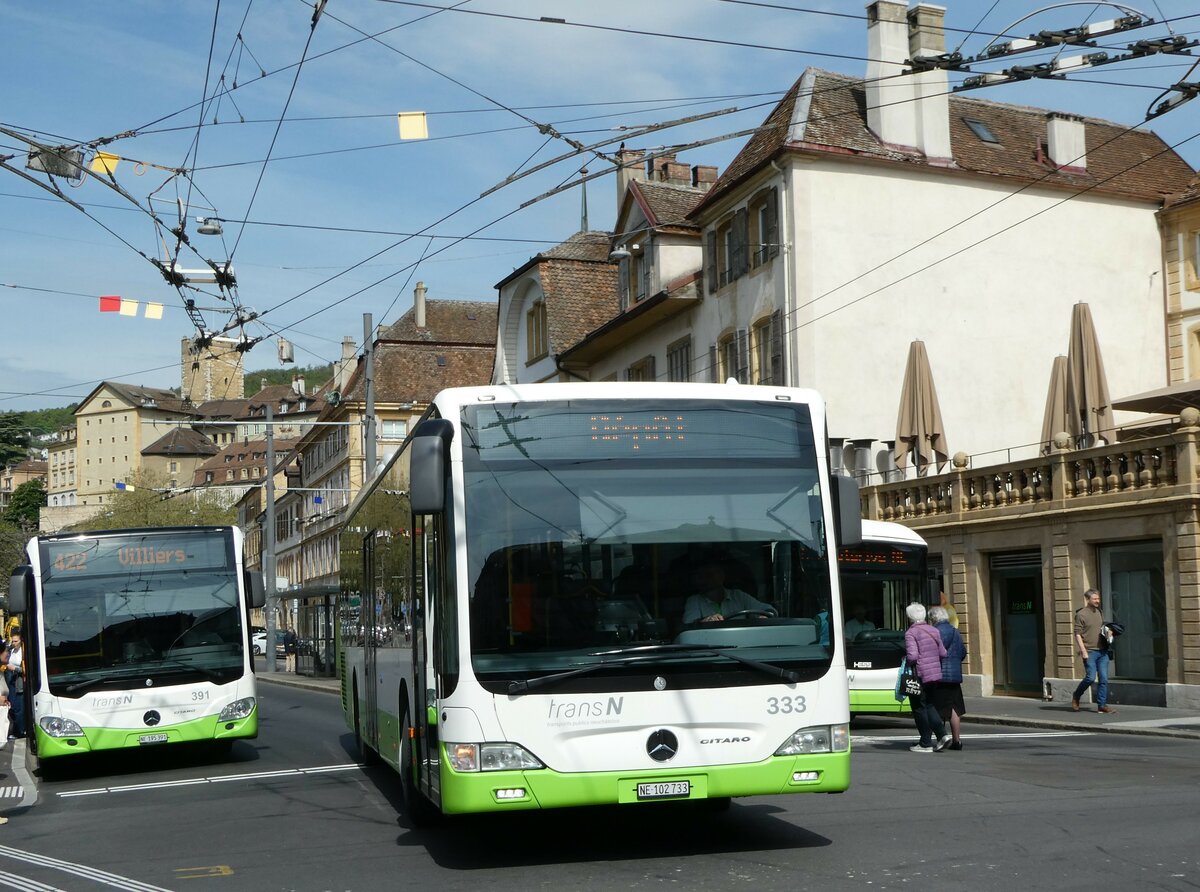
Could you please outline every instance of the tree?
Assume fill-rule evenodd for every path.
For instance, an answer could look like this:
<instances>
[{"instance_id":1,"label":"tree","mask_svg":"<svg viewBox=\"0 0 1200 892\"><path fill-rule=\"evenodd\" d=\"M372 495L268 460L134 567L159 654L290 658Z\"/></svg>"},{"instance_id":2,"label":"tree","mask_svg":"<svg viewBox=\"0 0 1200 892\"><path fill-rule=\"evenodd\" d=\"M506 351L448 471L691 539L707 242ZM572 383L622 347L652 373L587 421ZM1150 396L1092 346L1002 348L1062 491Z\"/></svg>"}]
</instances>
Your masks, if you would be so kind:
<instances>
[{"instance_id":1,"label":"tree","mask_svg":"<svg viewBox=\"0 0 1200 892\"><path fill-rule=\"evenodd\" d=\"M26 458L29 444L29 439L22 414L13 412L0 413L0 468L7 467Z\"/></svg>"},{"instance_id":2,"label":"tree","mask_svg":"<svg viewBox=\"0 0 1200 892\"><path fill-rule=\"evenodd\" d=\"M0 572L6 580L10 577L14 568L24 562L25 554L25 547L30 538L30 535L11 525L0 523Z\"/></svg>"},{"instance_id":3,"label":"tree","mask_svg":"<svg viewBox=\"0 0 1200 892\"><path fill-rule=\"evenodd\" d=\"M38 477L20 485L14 490L8 507L4 512L2 519L5 523L29 532L36 531L39 526L39 510L47 504L47 499L44 481Z\"/></svg>"},{"instance_id":4,"label":"tree","mask_svg":"<svg viewBox=\"0 0 1200 892\"><path fill-rule=\"evenodd\" d=\"M103 511L82 522L71 527L73 531L199 525L232 525L236 519L236 507L223 504L218 493L192 490L171 494L165 477L142 469L135 473L127 489L115 493L106 503Z\"/></svg>"}]
</instances>

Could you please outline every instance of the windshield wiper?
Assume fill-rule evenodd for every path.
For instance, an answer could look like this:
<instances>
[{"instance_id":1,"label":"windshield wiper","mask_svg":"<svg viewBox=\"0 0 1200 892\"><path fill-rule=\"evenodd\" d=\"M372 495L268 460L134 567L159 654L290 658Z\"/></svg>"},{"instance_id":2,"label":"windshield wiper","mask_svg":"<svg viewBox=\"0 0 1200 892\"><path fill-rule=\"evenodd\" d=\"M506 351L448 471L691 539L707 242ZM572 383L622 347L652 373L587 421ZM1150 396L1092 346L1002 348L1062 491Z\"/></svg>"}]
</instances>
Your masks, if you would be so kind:
<instances>
[{"instance_id":1,"label":"windshield wiper","mask_svg":"<svg viewBox=\"0 0 1200 892\"><path fill-rule=\"evenodd\" d=\"M772 676L781 678L791 682L799 682L800 674L792 670L784 669L775 665L730 652L737 645L721 645L677 644L642 645L622 650L600 652L590 655L599 656L622 653L648 654L661 653L712 653L738 662Z\"/></svg>"},{"instance_id":2,"label":"windshield wiper","mask_svg":"<svg viewBox=\"0 0 1200 892\"><path fill-rule=\"evenodd\" d=\"M558 682L613 666L657 662L660 656L674 654L703 654L725 657L771 676L794 682L801 680L799 673L763 662L727 652L735 645L715 645L662 644L638 646L632 648L592 653L588 656L619 656L619 659L598 661L573 669L521 681L511 681L508 690L509 695L513 696L552 686Z\"/></svg>"}]
</instances>

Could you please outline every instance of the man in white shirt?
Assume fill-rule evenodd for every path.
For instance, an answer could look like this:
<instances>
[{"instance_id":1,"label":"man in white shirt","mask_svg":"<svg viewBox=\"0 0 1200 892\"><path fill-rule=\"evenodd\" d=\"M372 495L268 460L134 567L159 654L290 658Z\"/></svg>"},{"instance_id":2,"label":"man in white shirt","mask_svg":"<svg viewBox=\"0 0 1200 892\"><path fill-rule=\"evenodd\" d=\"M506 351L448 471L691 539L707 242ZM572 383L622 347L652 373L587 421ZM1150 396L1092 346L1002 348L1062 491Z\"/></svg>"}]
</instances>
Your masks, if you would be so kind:
<instances>
[{"instance_id":1,"label":"man in white shirt","mask_svg":"<svg viewBox=\"0 0 1200 892\"><path fill-rule=\"evenodd\" d=\"M866 607L861 603L856 603L853 609L855 614L846 621L844 628L845 637L847 642L852 642L862 632L876 630L876 625L866 617Z\"/></svg>"},{"instance_id":2,"label":"man in white shirt","mask_svg":"<svg viewBox=\"0 0 1200 892\"><path fill-rule=\"evenodd\" d=\"M724 567L718 559L708 558L697 564L693 571L693 583L698 592L687 599L681 621L686 625L698 622L716 622L743 611L765 611L774 614L773 608L738 589L726 588Z\"/></svg>"}]
</instances>

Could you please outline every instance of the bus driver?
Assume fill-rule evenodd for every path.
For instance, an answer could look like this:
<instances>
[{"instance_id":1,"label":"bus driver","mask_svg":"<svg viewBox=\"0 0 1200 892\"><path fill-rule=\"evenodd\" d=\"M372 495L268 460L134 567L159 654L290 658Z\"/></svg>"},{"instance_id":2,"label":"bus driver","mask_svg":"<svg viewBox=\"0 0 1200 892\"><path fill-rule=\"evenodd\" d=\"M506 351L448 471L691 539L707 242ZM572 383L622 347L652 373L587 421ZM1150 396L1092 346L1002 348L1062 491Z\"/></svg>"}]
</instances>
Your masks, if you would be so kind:
<instances>
[{"instance_id":1,"label":"bus driver","mask_svg":"<svg viewBox=\"0 0 1200 892\"><path fill-rule=\"evenodd\" d=\"M693 588L698 592L689 597L685 604L682 619L684 625L700 622L717 622L744 611L765 611L774 615L774 610L770 605L757 600L741 590L725 587L725 571L720 559L708 556L695 565L692 575Z\"/></svg>"}]
</instances>

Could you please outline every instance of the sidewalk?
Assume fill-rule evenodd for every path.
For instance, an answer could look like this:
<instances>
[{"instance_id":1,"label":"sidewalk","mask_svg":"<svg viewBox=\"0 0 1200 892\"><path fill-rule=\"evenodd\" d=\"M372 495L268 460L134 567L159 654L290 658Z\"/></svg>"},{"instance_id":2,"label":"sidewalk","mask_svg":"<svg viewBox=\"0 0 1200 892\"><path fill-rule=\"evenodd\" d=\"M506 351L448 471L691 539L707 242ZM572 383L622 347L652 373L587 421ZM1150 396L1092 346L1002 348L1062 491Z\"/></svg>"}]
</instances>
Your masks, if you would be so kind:
<instances>
[{"instance_id":1,"label":"sidewalk","mask_svg":"<svg viewBox=\"0 0 1200 892\"><path fill-rule=\"evenodd\" d=\"M1071 710L1069 702L1048 702L1035 698L993 696L989 697L969 697L965 699L967 711L963 721L969 723L1031 727L1041 729L1136 734L1200 740L1200 712L1161 707L1114 704L1114 713L1097 714L1095 704L1084 704L1078 713ZM312 678L279 671L272 674L261 668L257 673L258 680L272 684L279 684L340 695L340 681L335 678Z\"/></svg>"}]
</instances>

